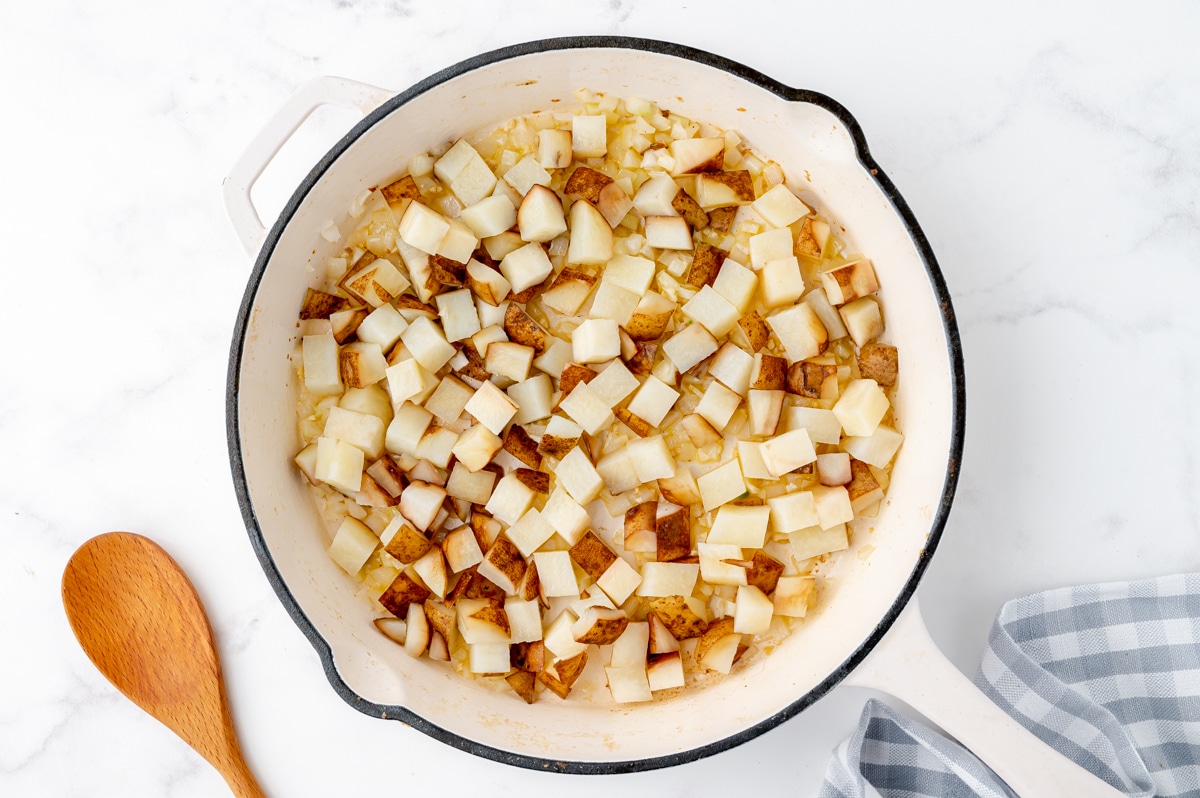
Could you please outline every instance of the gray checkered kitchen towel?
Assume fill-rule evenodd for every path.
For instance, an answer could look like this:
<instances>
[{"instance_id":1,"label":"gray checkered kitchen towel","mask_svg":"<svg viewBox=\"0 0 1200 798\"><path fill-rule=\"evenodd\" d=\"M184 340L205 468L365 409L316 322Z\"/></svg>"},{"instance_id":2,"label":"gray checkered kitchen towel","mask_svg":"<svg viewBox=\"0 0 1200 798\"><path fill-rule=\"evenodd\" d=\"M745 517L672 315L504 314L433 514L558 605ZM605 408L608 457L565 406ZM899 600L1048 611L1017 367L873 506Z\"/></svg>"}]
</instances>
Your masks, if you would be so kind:
<instances>
[{"instance_id":1,"label":"gray checkered kitchen towel","mask_svg":"<svg viewBox=\"0 0 1200 798\"><path fill-rule=\"evenodd\" d=\"M1200 796L1200 573L1140 581L1075 587L1048 591L1005 603L995 622L975 682L999 707L1043 740L1129 796ZM957 798L961 796L1009 797L1014 794L971 752L876 700L866 704L857 731L834 751L819 798Z\"/></svg>"}]
</instances>

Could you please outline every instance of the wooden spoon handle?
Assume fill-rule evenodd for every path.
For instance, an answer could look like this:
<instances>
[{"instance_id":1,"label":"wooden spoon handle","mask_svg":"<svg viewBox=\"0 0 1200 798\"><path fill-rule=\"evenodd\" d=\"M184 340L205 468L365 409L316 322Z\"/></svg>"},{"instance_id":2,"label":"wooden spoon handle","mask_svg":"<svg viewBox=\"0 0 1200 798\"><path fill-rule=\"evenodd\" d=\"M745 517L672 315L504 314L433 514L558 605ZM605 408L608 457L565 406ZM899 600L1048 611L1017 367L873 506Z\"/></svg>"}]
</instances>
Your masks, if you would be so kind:
<instances>
[{"instance_id":1,"label":"wooden spoon handle","mask_svg":"<svg viewBox=\"0 0 1200 798\"><path fill-rule=\"evenodd\" d=\"M242 756L240 750L234 752L234 758L227 762L225 767L219 769L236 798L266 798L266 794L258 783Z\"/></svg>"}]
</instances>

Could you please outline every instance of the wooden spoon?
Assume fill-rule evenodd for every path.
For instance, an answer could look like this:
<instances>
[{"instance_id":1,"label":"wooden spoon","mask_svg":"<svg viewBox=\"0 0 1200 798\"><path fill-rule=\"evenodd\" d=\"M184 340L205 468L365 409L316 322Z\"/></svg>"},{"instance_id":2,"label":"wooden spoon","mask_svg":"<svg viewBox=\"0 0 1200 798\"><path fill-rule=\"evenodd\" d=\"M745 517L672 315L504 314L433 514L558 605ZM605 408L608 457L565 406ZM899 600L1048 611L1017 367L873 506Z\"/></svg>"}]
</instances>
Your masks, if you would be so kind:
<instances>
[{"instance_id":1,"label":"wooden spoon","mask_svg":"<svg viewBox=\"0 0 1200 798\"><path fill-rule=\"evenodd\" d=\"M68 620L82 648L101 673L122 693L177 734L220 772L235 795L241 798L264 798L264 793L247 766L236 737L210 624L194 587L175 561L157 544L141 535L114 531L91 539L82 545L69 560L63 574L62 597Z\"/></svg>"}]
</instances>

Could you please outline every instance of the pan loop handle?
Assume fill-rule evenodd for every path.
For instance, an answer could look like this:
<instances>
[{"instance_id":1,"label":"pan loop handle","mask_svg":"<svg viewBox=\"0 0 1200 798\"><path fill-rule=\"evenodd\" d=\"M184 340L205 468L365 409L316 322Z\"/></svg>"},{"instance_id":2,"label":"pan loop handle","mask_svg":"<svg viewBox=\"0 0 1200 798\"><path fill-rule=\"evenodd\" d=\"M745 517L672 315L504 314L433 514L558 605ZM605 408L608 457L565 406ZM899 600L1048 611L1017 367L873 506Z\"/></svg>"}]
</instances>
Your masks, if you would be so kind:
<instances>
[{"instance_id":1,"label":"pan loop handle","mask_svg":"<svg viewBox=\"0 0 1200 798\"><path fill-rule=\"evenodd\" d=\"M325 76L316 78L302 85L272 117L251 142L223 181L223 191L227 212L234 228L247 253L254 256L261 247L266 230L250 196L252 187L283 146L314 111L325 104L357 110L366 115L392 96L394 92L344 78Z\"/></svg>"},{"instance_id":2,"label":"pan loop handle","mask_svg":"<svg viewBox=\"0 0 1200 798\"><path fill-rule=\"evenodd\" d=\"M871 654L846 679L843 684L885 691L908 704L951 735L982 760L1021 798L1062 798L1067 795L1094 798L1121 798L1125 795L1037 738L987 698L937 647L927 631L915 596Z\"/></svg>"}]
</instances>

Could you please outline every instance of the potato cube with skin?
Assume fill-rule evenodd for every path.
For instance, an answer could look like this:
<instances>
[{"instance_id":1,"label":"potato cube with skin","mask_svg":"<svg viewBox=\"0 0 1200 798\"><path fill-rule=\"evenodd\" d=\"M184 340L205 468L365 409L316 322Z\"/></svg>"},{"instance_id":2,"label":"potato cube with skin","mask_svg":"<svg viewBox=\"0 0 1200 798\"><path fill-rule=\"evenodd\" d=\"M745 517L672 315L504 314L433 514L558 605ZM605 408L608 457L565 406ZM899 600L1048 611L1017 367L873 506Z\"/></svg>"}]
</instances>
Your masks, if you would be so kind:
<instances>
[{"instance_id":1,"label":"potato cube with skin","mask_svg":"<svg viewBox=\"0 0 1200 798\"><path fill-rule=\"evenodd\" d=\"M538 151L537 160L540 166L546 169L555 169L568 167L571 163L572 149L572 134L570 130L554 129L539 130L538 137Z\"/></svg>"},{"instance_id":2,"label":"potato cube with skin","mask_svg":"<svg viewBox=\"0 0 1200 798\"><path fill-rule=\"evenodd\" d=\"M398 234L405 243L421 252L431 254L435 253L450 228L449 222L439 213L420 202L412 202L405 211L398 226Z\"/></svg>"},{"instance_id":3,"label":"potato cube with skin","mask_svg":"<svg viewBox=\"0 0 1200 798\"><path fill-rule=\"evenodd\" d=\"M438 309L445 339L452 342L465 339L480 331L480 324L472 292L468 288L440 294L434 297Z\"/></svg>"},{"instance_id":4,"label":"potato cube with skin","mask_svg":"<svg viewBox=\"0 0 1200 798\"><path fill-rule=\"evenodd\" d=\"M590 525L590 518L586 510L563 489L559 487L554 490L541 513L542 518L569 544L574 545Z\"/></svg>"},{"instance_id":5,"label":"potato cube with skin","mask_svg":"<svg viewBox=\"0 0 1200 798\"><path fill-rule=\"evenodd\" d=\"M492 582L508 595L514 594L525 575L527 564L514 542L503 536L499 536L494 541L479 564L477 571L478 575Z\"/></svg>"},{"instance_id":6,"label":"potato cube with skin","mask_svg":"<svg viewBox=\"0 0 1200 798\"><path fill-rule=\"evenodd\" d=\"M539 552L532 554L542 592L548 598L569 596L578 597L579 589L573 563L567 551Z\"/></svg>"},{"instance_id":7,"label":"potato cube with skin","mask_svg":"<svg viewBox=\"0 0 1200 798\"><path fill-rule=\"evenodd\" d=\"M400 498L399 509L402 515L419 531L424 532L428 530L442 507L442 503L446 496L446 491L440 486L417 480L412 480L404 489Z\"/></svg>"},{"instance_id":8,"label":"potato cube with skin","mask_svg":"<svg viewBox=\"0 0 1200 798\"><path fill-rule=\"evenodd\" d=\"M805 288L798 261L795 257L790 255L785 258L769 261L762 268L759 274L759 289L763 304L768 309L790 305L796 302L804 292Z\"/></svg>"},{"instance_id":9,"label":"potato cube with skin","mask_svg":"<svg viewBox=\"0 0 1200 798\"><path fill-rule=\"evenodd\" d=\"M409 324L391 304L384 304L372 311L358 326L356 334L360 341L377 344L384 350L390 349L400 337Z\"/></svg>"},{"instance_id":10,"label":"potato cube with skin","mask_svg":"<svg viewBox=\"0 0 1200 798\"><path fill-rule=\"evenodd\" d=\"M826 328L829 340L835 340L847 336L848 332L842 321L840 313L829 301L823 289L815 288L804 296L802 301L810 306Z\"/></svg>"},{"instance_id":11,"label":"potato cube with skin","mask_svg":"<svg viewBox=\"0 0 1200 798\"><path fill-rule=\"evenodd\" d=\"M763 193L752 205L755 211L773 226L777 228L785 228L811 212L807 205L781 183Z\"/></svg>"},{"instance_id":12,"label":"potato cube with skin","mask_svg":"<svg viewBox=\"0 0 1200 798\"><path fill-rule=\"evenodd\" d=\"M680 373L687 371L717 351L718 343L711 333L702 325L692 324L677 333L663 343L662 350Z\"/></svg>"},{"instance_id":13,"label":"potato cube with skin","mask_svg":"<svg viewBox=\"0 0 1200 798\"><path fill-rule=\"evenodd\" d=\"M699 566L702 579L712 585L747 585L746 568L732 563L744 561L742 549L736 545L700 543L696 545L699 555Z\"/></svg>"},{"instance_id":14,"label":"potato cube with skin","mask_svg":"<svg viewBox=\"0 0 1200 798\"><path fill-rule=\"evenodd\" d=\"M500 262L499 267L502 274L510 282L512 292L518 293L543 282L553 271L553 265L542 246L537 243L530 243L506 254Z\"/></svg>"},{"instance_id":15,"label":"potato cube with skin","mask_svg":"<svg viewBox=\"0 0 1200 798\"><path fill-rule=\"evenodd\" d=\"M571 123L572 151L577 158L592 158L605 156L607 152L607 119L604 114L594 115L588 115L580 114L573 117Z\"/></svg>"},{"instance_id":16,"label":"potato cube with skin","mask_svg":"<svg viewBox=\"0 0 1200 798\"><path fill-rule=\"evenodd\" d=\"M516 424L525 424L549 417L553 409L553 388L549 376L541 373L507 388L507 394L519 408L512 421Z\"/></svg>"},{"instance_id":17,"label":"potato cube with skin","mask_svg":"<svg viewBox=\"0 0 1200 798\"><path fill-rule=\"evenodd\" d=\"M454 467L445 487L448 495L474 504L485 505L492 493L496 478L495 472L488 470L477 470L472 472L468 466L460 460Z\"/></svg>"},{"instance_id":18,"label":"potato cube with skin","mask_svg":"<svg viewBox=\"0 0 1200 798\"><path fill-rule=\"evenodd\" d=\"M765 545L767 528L771 510L766 506L740 506L727 504L718 509L706 541L711 544L729 544L745 548L758 549Z\"/></svg>"},{"instance_id":19,"label":"potato cube with skin","mask_svg":"<svg viewBox=\"0 0 1200 798\"><path fill-rule=\"evenodd\" d=\"M623 604L634 592L640 584L642 578L638 571L623 558L617 557L598 579L596 584L617 605Z\"/></svg>"},{"instance_id":20,"label":"potato cube with skin","mask_svg":"<svg viewBox=\"0 0 1200 798\"><path fill-rule=\"evenodd\" d=\"M682 306L681 310L686 317L701 324L718 338L727 334L736 326L740 315L736 307L710 286L704 284L695 295Z\"/></svg>"},{"instance_id":21,"label":"potato cube with skin","mask_svg":"<svg viewBox=\"0 0 1200 798\"><path fill-rule=\"evenodd\" d=\"M841 424L837 417L832 411L818 408L802 407L789 407L786 412L786 430L806 429L813 444L823 444L838 445L841 440Z\"/></svg>"},{"instance_id":22,"label":"potato cube with skin","mask_svg":"<svg viewBox=\"0 0 1200 798\"><path fill-rule=\"evenodd\" d=\"M379 545L379 540L365 524L351 517L345 517L341 523L328 550L329 556L351 576L355 576Z\"/></svg>"},{"instance_id":23,"label":"potato cube with skin","mask_svg":"<svg viewBox=\"0 0 1200 798\"><path fill-rule=\"evenodd\" d=\"M865 437L853 436L847 437L842 443L843 449L853 457L877 468L885 468L895 455L903 440L903 435L887 425L879 424L870 435Z\"/></svg>"},{"instance_id":24,"label":"potato cube with skin","mask_svg":"<svg viewBox=\"0 0 1200 798\"><path fill-rule=\"evenodd\" d=\"M849 522L855 517L848 491L842 486L816 486L811 490L816 504L820 527L827 530L835 526Z\"/></svg>"},{"instance_id":25,"label":"potato cube with skin","mask_svg":"<svg viewBox=\"0 0 1200 798\"><path fill-rule=\"evenodd\" d=\"M596 203L599 211L611 228L616 228L625 218L633 205L633 201L619 182L611 182L603 187L600 191Z\"/></svg>"},{"instance_id":26,"label":"potato cube with skin","mask_svg":"<svg viewBox=\"0 0 1200 798\"><path fill-rule=\"evenodd\" d=\"M878 303L872 297L864 297L842 306L838 311L851 338L857 346L864 347L884 332L884 325Z\"/></svg>"},{"instance_id":27,"label":"potato cube with skin","mask_svg":"<svg viewBox=\"0 0 1200 798\"><path fill-rule=\"evenodd\" d=\"M521 382L528 378L529 373L536 352L532 347L510 342L494 342L489 344L486 351L485 364L486 369L494 375L506 378L514 382Z\"/></svg>"},{"instance_id":28,"label":"potato cube with skin","mask_svg":"<svg viewBox=\"0 0 1200 798\"><path fill-rule=\"evenodd\" d=\"M572 333L572 342L574 361L582 364L606 362L620 356L621 350L619 327L616 321L609 319L588 319L581 323Z\"/></svg>"},{"instance_id":29,"label":"potato cube with skin","mask_svg":"<svg viewBox=\"0 0 1200 798\"><path fill-rule=\"evenodd\" d=\"M362 477L365 458L364 452L351 444L333 438L319 437L317 441L317 453L315 469L315 475L317 479L344 493L351 494L359 491L362 484Z\"/></svg>"},{"instance_id":30,"label":"potato cube with skin","mask_svg":"<svg viewBox=\"0 0 1200 798\"><path fill-rule=\"evenodd\" d=\"M750 389L748 393L748 404L750 423L750 434L756 436L769 436L775 434L781 413L785 395L784 391Z\"/></svg>"},{"instance_id":31,"label":"potato cube with skin","mask_svg":"<svg viewBox=\"0 0 1200 798\"><path fill-rule=\"evenodd\" d=\"M654 376L649 375L628 404L628 410L654 427L659 425L678 399L681 394Z\"/></svg>"},{"instance_id":32,"label":"potato cube with skin","mask_svg":"<svg viewBox=\"0 0 1200 798\"><path fill-rule=\"evenodd\" d=\"M467 264L466 270L468 287L482 302L481 308L496 307L508 296L511 290L511 284L500 272L472 258ZM481 317L481 327L483 322Z\"/></svg>"},{"instance_id":33,"label":"potato cube with skin","mask_svg":"<svg viewBox=\"0 0 1200 798\"><path fill-rule=\"evenodd\" d=\"M805 429L799 429L783 433L763 443L759 449L767 470L773 477L778 477L814 462L816 458L815 449Z\"/></svg>"},{"instance_id":34,"label":"potato cube with skin","mask_svg":"<svg viewBox=\"0 0 1200 798\"><path fill-rule=\"evenodd\" d=\"M757 271L762 270L766 264L772 261L788 258L793 255L793 244L791 231L785 228L781 228L751 236L748 244L752 268Z\"/></svg>"},{"instance_id":35,"label":"potato cube with skin","mask_svg":"<svg viewBox=\"0 0 1200 798\"><path fill-rule=\"evenodd\" d=\"M685 687L685 676L681 657L677 651L660 655L654 658L647 666L647 672L648 684L653 692L668 689Z\"/></svg>"},{"instance_id":36,"label":"potato cube with skin","mask_svg":"<svg viewBox=\"0 0 1200 798\"><path fill-rule=\"evenodd\" d=\"M485 507L491 515L509 525L514 525L532 506L536 494L518 478L514 472L510 472L499 481Z\"/></svg>"},{"instance_id":37,"label":"potato cube with skin","mask_svg":"<svg viewBox=\"0 0 1200 798\"><path fill-rule=\"evenodd\" d=\"M740 467L736 458L712 470L697 478L697 485L702 498L704 512L708 512L745 494L747 490Z\"/></svg>"},{"instance_id":38,"label":"potato cube with skin","mask_svg":"<svg viewBox=\"0 0 1200 798\"><path fill-rule=\"evenodd\" d=\"M604 486L604 482L587 456L582 450L576 447L561 459L554 473L557 482L579 505L585 505L597 497Z\"/></svg>"},{"instance_id":39,"label":"potato cube with skin","mask_svg":"<svg viewBox=\"0 0 1200 798\"><path fill-rule=\"evenodd\" d=\"M738 587L734 620L734 632L741 634L760 634L766 632L770 626L774 611L773 602L757 586L742 585Z\"/></svg>"},{"instance_id":40,"label":"potato cube with skin","mask_svg":"<svg viewBox=\"0 0 1200 798\"><path fill-rule=\"evenodd\" d=\"M470 229L473 234L481 239L499 234L510 229L516 223L516 209L508 197L503 195L491 195L464 209L458 218Z\"/></svg>"},{"instance_id":41,"label":"potato cube with skin","mask_svg":"<svg viewBox=\"0 0 1200 798\"><path fill-rule=\"evenodd\" d=\"M840 265L821 273L820 277L822 286L830 302L834 305L841 305L878 291L879 285L871 261L867 260L859 260Z\"/></svg>"},{"instance_id":42,"label":"potato cube with skin","mask_svg":"<svg viewBox=\"0 0 1200 798\"><path fill-rule=\"evenodd\" d=\"M455 603L456 624L461 634L463 641L470 645L501 643L507 647L511 628L501 608L492 605L486 598L472 599L463 597ZM462 527L465 531L470 532L469 527Z\"/></svg>"},{"instance_id":43,"label":"potato cube with skin","mask_svg":"<svg viewBox=\"0 0 1200 798\"><path fill-rule=\"evenodd\" d=\"M596 282L596 278L583 272L567 267L557 274L551 286L540 294L541 304L566 315L573 315L577 313L586 300Z\"/></svg>"},{"instance_id":44,"label":"potato cube with skin","mask_svg":"<svg viewBox=\"0 0 1200 798\"><path fill-rule=\"evenodd\" d=\"M522 556L528 558L548 540L556 532L541 512L535 508L529 510L522 515L520 519L507 530L507 537L516 547Z\"/></svg>"},{"instance_id":45,"label":"potato cube with skin","mask_svg":"<svg viewBox=\"0 0 1200 798\"><path fill-rule=\"evenodd\" d=\"M718 351L709 366L709 374L718 380L733 391L742 396L746 396L750 385L750 379L754 364L754 357L732 342L725 342Z\"/></svg>"},{"instance_id":46,"label":"potato cube with skin","mask_svg":"<svg viewBox=\"0 0 1200 798\"><path fill-rule=\"evenodd\" d=\"M770 512L771 528L775 533L789 533L815 526L819 523L816 502L812 493L808 491L799 491L767 499L767 506Z\"/></svg>"},{"instance_id":47,"label":"potato cube with skin","mask_svg":"<svg viewBox=\"0 0 1200 798\"><path fill-rule=\"evenodd\" d=\"M498 436L517 412L517 407L507 395L490 382L484 382L475 392L464 408L468 413Z\"/></svg>"},{"instance_id":48,"label":"potato cube with skin","mask_svg":"<svg viewBox=\"0 0 1200 798\"><path fill-rule=\"evenodd\" d=\"M452 448L452 454L458 459L459 463L472 472L478 472L486 466L503 446L502 438L482 424L475 424L459 436L457 441Z\"/></svg>"},{"instance_id":49,"label":"potato cube with skin","mask_svg":"<svg viewBox=\"0 0 1200 798\"><path fill-rule=\"evenodd\" d=\"M314 394L321 395L341 393L344 389L341 377L339 350L337 342L333 335L309 335L302 338L302 361L305 387Z\"/></svg>"},{"instance_id":50,"label":"potato cube with skin","mask_svg":"<svg viewBox=\"0 0 1200 798\"><path fill-rule=\"evenodd\" d=\"M739 316L747 310L753 301L758 283L758 275L754 272L732 258L725 258L712 286L715 291L733 305L739 311Z\"/></svg>"},{"instance_id":51,"label":"potato cube with skin","mask_svg":"<svg viewBox=\"0 0 1200 798\"><path fill-rule=\"evenodd\" d=\"M560 408L574 420L582 430L593 436L611 424L613 417L612 410L590 387L587 383L579 382L567 396L560 401Z\"/></svg>"},{"instance_id":52,"label":"potato cube with skin","mask_svg":"<svg viewBox=\"0 0 1200 798\"><path fill-rule=\"evenodd\" d=\"M773 598L773 612L778 615L786 617L805 617L809 601L815 589L815 578L808 576L784 576L779 579Z\"/></svg>"},{"instance_id":53,"label":"potato cube with skin","mask_svg":"<svg viewBox=\"0 0 1200 798\"><path fill-rule=\"evenodd\" d=\"M887 412L890 406L887 396L874 380L859 379L850 381L833 407L832 411L840 423L847 436L856 437L866 437L872 435Z\"/></svg>"},{"instance_id":54,"label":"potato cube with skin","mask_svg":"<svg viewBox=\"0 0 1200 798\"><path fill-rule=\"evenodd\" d=\"M339 363L342 380L348 388L364 388L378 382L384 378L388 365L378 345L359 341L345 345L341 350Z\"/></svg>"},{"instance_id":55,"label":"potato cube with skin","mask_svg":"<svg viewBox=\"0 0 1200 798\"><path fill-rule=\"evenodd\" d=\"M773 312L767 316L766 323L783 344L788 361L792 363L819 355L827 347L828 335L823 325L809 304L800 303L794 306Z\"/></svg>"},{"instance_id":56,"label":"potato cube with skin","mask_svg":"<svg viewBox=\"0 0 1200 798\"><path fill-rule=\"evenodd\" d=\"M324 437L336 439L357 447L373 460L379 457L384 448L385 430L383 420L376 416L353 411L340 407L333 407L329 411L323 433Z\"/></svg>"},{"instance_id":57,"label":"potato cube with skin","mask_svg":"<svg viewBox=\"0 0 1200 798\"><path fill-rule=\"evenodd\" d=\"M708 385L700 401L695 408L695 412L708 422L718 432L724 429L741 403L742 397L719 382L715 381Z\"/></svg>"},{"instance_id":58,"label":"potato cube with skin","mask_svg":"<svg viewBox=\"0 0 1200 798\"><path fill-rule=\"evenodd\" d=\"M648 597L691 596L700 572L700 565L693 563L658 562L647 562L642 565L641 572L642 580L637 589L637 595Z\"/></svg>"},{"instance_id":59,"label":"potato cube with skin","mask_svg":"<svg viewBox=\"0 0 1200 798\"><path fill-rule=\"evenodd\" d=\"M446 425L452 424L459 419L467 403L475 392L461 380L453 376L447 376L441 380L438 386L422 405L435 416L441 424Z\"/></svg>"},{"instance_id":60,"label":"potato cube with skin","mask_svg":"<svg viewBox=\"0 0 1200 798\"><path fill-rule=\"evenodd\" d=\"M846 549L850 546L845 523L835 525L827 529L823 529L817 524L789 533L788 538L793 558L799 562L809 558Z\"/></svg>"},{"instance_id":61,"label":"potato cube with skin","mask_svg":"<svg viewBox=\"0 0 1200 798\"><path fill-rule=\"evenodd\" d=\"M442 330L435 322L424 316L418 316L401 335L401 340L417 362L429 372L436 373L455 355L456 350L447 340Z\"/></svg>"}]
</instances>

